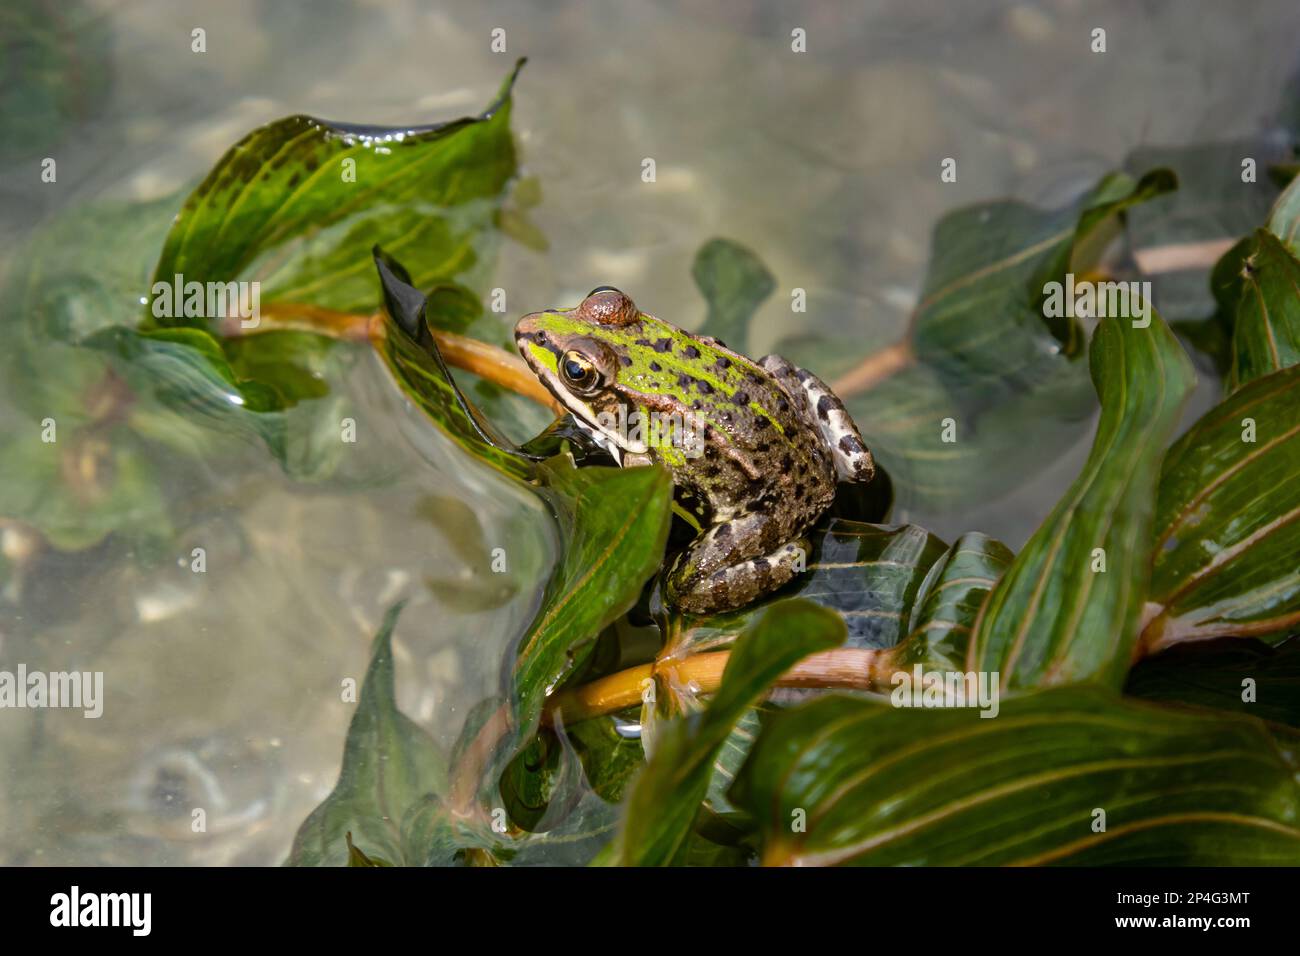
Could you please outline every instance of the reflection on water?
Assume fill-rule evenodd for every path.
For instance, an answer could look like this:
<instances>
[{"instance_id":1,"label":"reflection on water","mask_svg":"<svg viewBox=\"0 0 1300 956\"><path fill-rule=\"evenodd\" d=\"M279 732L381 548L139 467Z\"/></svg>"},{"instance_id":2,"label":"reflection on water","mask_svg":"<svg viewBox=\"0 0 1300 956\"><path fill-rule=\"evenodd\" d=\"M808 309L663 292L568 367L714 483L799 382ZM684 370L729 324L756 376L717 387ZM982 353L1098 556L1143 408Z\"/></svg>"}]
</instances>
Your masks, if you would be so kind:
<instances>
[{"instance_id":1,"label":"reflection on water","mask_svg":"<svg viewBox=\"0 0 1300 956\"><path fill-rule=\"evenodd\" d=\"M809 326L853 342L858 353L897 337L915 300L934 221L945 210L998 195L1056 204L1119 163L1135 147L1251 135L1267 114L1237 104L1274 103L1292 67L1298 12L1289 0L1256 4L1252 18L1212 2L1155 8L1083 2L859 5L762 2L586 4L529 4L184 2L90 3L84 28L103 31L111 76L105 97L58 134L59 183L37 190L5 176L0 231L7 261L41 219L96 197L161 198L194 182L233 140L255 124L293 112L382 124L471 113L485 103L517 54L531 57L517 91L516 125L527 171L540 177L545 198L532 215L550 243L545 254L508 244L497 271L515 314L573 302L594 285L619 285L649 310L690 327L704 316L689 275L693 252L715 234L750 243L778 277L778 289L807 288L809 312L794 316L780 293L760 311L750 345L756 354ZM509 640L528 621L553 550L549 522L537 501L470 462L404 406L374 357L345 364L334 392L363 426L355 457L325 484L291 482L260 448L233 443L202 471L157 461L169 490L171 533L148 544L110 539L85 551L58 552L10 522L0 526L0 666L105 671L107 704L99 721L65 711L11 711L1 714L0 861L23 863L278 863L300 820L333 786L351 706L340 699L340 682L363 674L369 639L389 602L411 597L396 636L402 707L449 747L469 707L496 690ZM974 527L1019 545L1082 460L1080 446L1037 478L1005 475L1006 497L958 515L896 511L947 538ZM511 573L489 583L474 579L483 554L509 540ZM1112 52L1100 58L1083 52L1095 24L1109 28ZM8 397L0 399L0 432L28 424ZM958 182L939 185L938 162L959 156ZM808 53L789 53L790 29L808 30ZM506 56L488 51L491 28L507 30ZM190 53L190 30L207 29L208 53ZM641 160L656 158L658 182L641 183ZM205 549L206 570L192 570L192 548ZM206 809L205 832L194 831L194 806Z\"/></svg>"}]
</instances>

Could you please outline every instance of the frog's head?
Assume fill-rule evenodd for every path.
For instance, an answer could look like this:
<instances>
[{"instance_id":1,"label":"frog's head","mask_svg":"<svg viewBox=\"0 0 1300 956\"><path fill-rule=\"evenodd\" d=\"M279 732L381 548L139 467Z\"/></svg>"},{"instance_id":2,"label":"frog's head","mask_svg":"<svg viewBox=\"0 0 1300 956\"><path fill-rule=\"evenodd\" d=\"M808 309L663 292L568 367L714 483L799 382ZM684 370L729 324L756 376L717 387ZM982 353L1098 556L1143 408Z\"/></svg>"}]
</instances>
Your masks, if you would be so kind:
<instances>
[{"instance_id":1,"label":"frog's head","mask_svg":"<svg viewBox=\"0 0 1300 956\"><path fill-rule=\"evenodd\" d=\"M610 426L625 398L618 389L620 371L631 364L628 347L637 336L643 317L628 295L609 287L602 287L592 291L577 308L532 313L521 318L514 329L517 348L539 379L585 429L626 451L641 451L642 447L631 447L620 429Z\"/></svg>"}]
</instances>

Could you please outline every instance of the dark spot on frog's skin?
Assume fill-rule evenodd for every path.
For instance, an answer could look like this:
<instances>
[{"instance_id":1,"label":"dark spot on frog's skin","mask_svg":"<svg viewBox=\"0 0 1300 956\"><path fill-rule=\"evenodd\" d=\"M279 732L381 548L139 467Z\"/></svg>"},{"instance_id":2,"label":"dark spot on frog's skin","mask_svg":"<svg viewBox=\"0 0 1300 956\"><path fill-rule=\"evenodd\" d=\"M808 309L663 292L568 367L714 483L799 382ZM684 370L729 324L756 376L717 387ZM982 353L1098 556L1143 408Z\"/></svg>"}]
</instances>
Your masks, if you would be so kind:
<instances>
[{"instance_id":1,"label":"dark spot on frog's skin","mask_svg":"<svg viewBox=\"0 0 1300 956\"><path fill-rule=\"evenodd\" d=\"M809 372L804 369L797 369L797 379L802 383L806 382L811 377Z\"/></svg>"},{"instance_id":2,"label":"dark spot on frog's skin","mask_svg":"<svg viewBox=\"0 0 1300 956\"><path fill-rule=\"evenodd\" d=\"M640 347L650 347L651 345L650 340L643 338L638 338L635 342L636 345Z\"/></svg>"},{"instance_id":3,"label":"dark spot on frog's skin","mask_svg":"<svg viewBox=\"0 0 1300 956\"><path fill-rule=\"evenodd\" d=\"M769 563L766 558L760 557L753 560L753 568L757 571L765 571L769 569Z\"/></svg>"},{"instance_id":4,"label":"dark spot on frog's skin","mask_svg":"<svg viewBox=\"0 0 1300 956\"><path fill-rule=\"evenodd\" d=\"M861 441L851 434L846 434L839 439L838 446L845 454L859 454L865 451L865 447Z\"/></svg>"},{"instance_id":5,"label":"dark spot on frog's skin","mask_svg":"<svg viewBox=\"0 0 1300 956\"><path fill-rule=\"evenodd\" d=\"M724 523L719 525L718 525L714 535L716 539L725 539L730 537L731 533L731 527L730 523Z\"/></svg>"},{"instance_id":6,"label":"dark spot on frog's skin","mask_svg":"<svg viewBox=\"0 0 1300 956\"><path fill-rule=\"evenodd\" d=\"M626 355L621 355L620 360L621 364L625 367L632 366L632 361L631 357Z\"/></svg>"},{"instance_id":7,"label":"dark spot on frog's skin","mask_svg":"<svg viewBox=\"0 0 1300 956\"><path fill-rule=\"evenodd\" d=\"M711 394L714 390L711 384L703 380L698 380L696 383L701 393L706 394Z\"/></svg>"},{"instance_id":8,"label":"dark spot on frog's skin","mask_svg":"<svg viewBox=\"0 0 1300 956\"><path fill-rule=\"evenodd\" d=\"M742 390L734 393L732 399L734 403L740 406L748 405L749 401L749 397L747 393Z\"/></svg>"},{"instance_id":9,"label":"dark spot on frog's skin","mask_svg":"<svg viewBox=\"0 0 1300 956\"><path fill-rule=\"evenodd\" d=\"M665 337L658 340L654 343L653 347L656 352L663 353L671 353L672 341L670 338Z\"/></svg>"},{"instance_id":10,"label":"dark spot on frog's skin","mask_svg":"<svg viewBox=\"0 0 1300 956\"><path fill-rule=\"evenodd\" d=\"M751 383L762 385L762 379L756 372L751 371L746 373L746 376Z\"/></svg>"},{"instance_id":11,"label":"dark spot on frog's skin","mask_svg":"<svg viewBox=\"0 0 1300 956\"><path fill-rule=\"evenodd\" d=\"M683 354L686 358L693 359L699 358L700 354L698 349L693 345L688 345L683 350Z\"/></svg>"},{"instance_id":12,"label":"dark spot on frog's skin","mask_svg":"<svg viewBox=\"0 0 1300 956\"><path fill-rule=\"evenodd\" d=\"M754 426L758 429L765 429L771 426L768 419L760 416L755 419Z\"/></svg>"},{"instance_id":13,"label":"dark spot on frog's skin","mask_svg":"<svg viewBox=\"0 0 1300 956\"><path fill-rule=\"evenodd\" d=\"M288 182L288 188L292 189L292 188L296 187L300 179L300 173L295 172Z\"/></svg>"},{"instance_id":14,"label":"dark spot on frog's skin","mask_svg":"<svg viewBox=\"0 0 1300 956\"><path fill-rule=\"evenodd\" d=\"M310 154L304 159L303 163L304 167L310 172L314 172L318 168L319 162L318 158L315 156Z\"/></svg>"},{"instance_id":15,"label":"dark spot on frog's skin","mask_svg":"<svg viewBox=\"0 0 1300 956\"><path fill-rule=\"evenodd\" d=\"M716 365L719 369L724 370L728 369L731 365L731 361L725 356L719 356L716 361Z\"/></svg>"},{"instance_id":16,"label":"dark spot on frog's skin","mask_svg":"<svg viewBox=\"0 0 1300 956\"><path fill-rule=\"evenodd\" d=\"M790 406L787 400L783 398L778 400L777 407L780 412L785 413L789 412Z\"/></svg>"},{"instance_id":17,"label":"dark spot on frog's skin","mask_svg":"<svg viewBox=\"0 0 1300 956\"><path fill-rule=\"evenodd\" d=\"M650 371L657 373L662 372L662 366L657 362L653 361L649 363L649 367Z\"/></svg>"},{"instance_id":18,"label":"dark spot on frog's skin","mask_svg":"<svg viewBox=\"0 0 1300 956\"><path fill-rule=\"evenodd\" d=\"M677 380L678 386L683 389L688 389L694 381L693 377L685 373L679 373Z\"/></svg>"},{"instance_id":19,"label":"dark spot on frog's skin","mask_svg":"<svg viewBox=\"0 0 1300 956\"><path fill-rule=\"evenodd\" d=\"M698 411L702 409L703 405L702 401L697 398L692 401L691 405L692 409Z\"/></svg>"},{"instance_id":20,"label":"dark spot on frog's skin","mask_svg":"<svg viewBox=\"0 0 1300 956\"><path fill-rule=\"evenodd\" d=\"M755 448L756 453L761 454L767 454L770 450L770 444L766 442L758 444Z\"/></svg>"},{"instance_id":21,"label":"dark spot on frog's skin","mask_svg":"<svg viewBox=\"0 0 1300 956\"><path fill-rule=\"evenodd\" d=\"M720 475L721 469L716 465L710 465L706 467L704 474L707 478L715 478Z\"/></svg>"},{"instance_id":22,"label":"dark spot on frog's skin","mask_svg":"<svg viewBox=\"0 0 1300 956\"><path fill-rule=\"evenodd\" d=\"M761 496L752 500L745 506L747 511L753 513L760 512L765 509L767 502L765 498Z\"/></svg>"},{"instance_id":23,"label":"dark spot on frog's skin","mask_svg":"<svg viewBox=\"0 0 1300 956\"><path fill-rule=\"evenodd\" d=\"M801 482L797 482L794 486L793 492L795 497L802 500L805 496L805 485Z\"/></svg>"},{"instance_id":24,"label":"dark spot on frog's skin","mask_svg":"<svg viewBox=\"0 0 1300 956\"><path fill-rule=\"evenodd\" d=\"M787 472L791 471L793 464L792 456L786 453L781 462L781 468L783 472Z\"/></svg>"},{"instance_id":25,"label":"dark spot on frog's skin","mask_svg":"<svg viewBox=\"0 0 1300 956\"><path fill-rule=\"evenodd\" d=\"M818 417L823 421L827 421L829 414L833 407L833 402L829 395L824 395L819 398L816 409Z\"/></svg>"}]
</instances>

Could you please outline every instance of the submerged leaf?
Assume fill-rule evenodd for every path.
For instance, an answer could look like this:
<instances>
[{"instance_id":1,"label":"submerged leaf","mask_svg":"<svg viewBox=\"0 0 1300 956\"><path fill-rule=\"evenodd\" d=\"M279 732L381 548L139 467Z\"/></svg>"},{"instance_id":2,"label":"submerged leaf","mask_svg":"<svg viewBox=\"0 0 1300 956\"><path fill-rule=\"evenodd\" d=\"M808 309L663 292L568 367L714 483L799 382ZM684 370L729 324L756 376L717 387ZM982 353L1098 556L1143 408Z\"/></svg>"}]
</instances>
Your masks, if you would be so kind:
<instances>
[{"instance_id":1,"label":"submerged leaf","mask_svg":"<svg viewBox=\"0 0 1300 956\"><path fill-rule=\"evenodd\" d=\"M692 277L708 304L708 314L698 334L711 336L729 343L741 351L745 351L750 321L757 309L771 294L775 286L775 279L758 257L746 247L729 239L716 238L706 243L697 251L692 268Z\"/></svg>"},{"instance_id":2,"label":"submerged leaf","mask_svg":"<svg viewBox=\"0 0 1300 956\"><path fill-rule=\"evenodd\" d=\"M401 865L423 863L403 831L403 821L410 811L417 810L427 795L441 792L445 785L445 762L434 741L425 731L399 711L396 706L391 638L402 604L390 607L372 645L371 660L348 732L339 779L332 793L301 825L287 861L290 865L316 866L349 864L350 832L366 855Z\"/></svg>"},{"instance_id":3,"label":"submerged leaf","mask_svg":"<svg viewBox=\"0 0 1300 956\"><path fill-rule=\"evenodd\" d=\"M930 266L912 322L907 347L898 352L895 370L859 377L869 363L831 383L846 401L872 451L893 477L900 505L951 508L1004 492L1008 473L1023 477L1050 462L1076 439L1095 406L1084 364L1077 358L1084 339L1077 320L1047 318L1047 283L1064 283L1068 272L1083 276L1096 260L1097 250L1125 210L1175 187L1168 170L1156 170L1137 180L1118 174L1106 178L1080 202L1061 210L1044 210L1013 201L985 203L951 212L934 228Z\"/></svg>"}]
</instances>

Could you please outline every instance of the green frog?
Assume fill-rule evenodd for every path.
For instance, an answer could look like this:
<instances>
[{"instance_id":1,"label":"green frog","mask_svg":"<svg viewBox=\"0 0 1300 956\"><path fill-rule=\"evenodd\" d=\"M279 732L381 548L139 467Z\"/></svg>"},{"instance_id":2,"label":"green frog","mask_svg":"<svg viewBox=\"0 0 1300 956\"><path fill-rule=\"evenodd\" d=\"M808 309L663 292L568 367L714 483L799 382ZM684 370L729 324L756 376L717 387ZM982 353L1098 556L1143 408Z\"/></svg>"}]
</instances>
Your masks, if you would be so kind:
<instances>
[{"instance_id":1,"label":"green frog","mask_svg":"<svg viewBox=\"0 0 1300 956\"><path fill-rule=\"evenodd\" d=\"M874 476L873 458L843 404L819 378L774 354L754 362L711 337L694 335L640 310L627 295L612 287L599 287L574 309L535 312L520 319L514 332L518 350L542 383L572 415L578 427L625 468L660 461L670 470L679 513L689 516L700 534L669 565L664 578L667 601L686 613L703 614L738 608L785 584L804 569L808 547L804 535L833 502L837 481L868 482Z\"/></svg>"}]
</instances>

